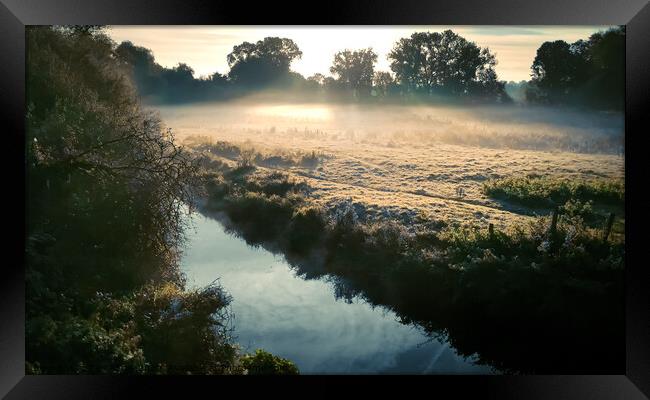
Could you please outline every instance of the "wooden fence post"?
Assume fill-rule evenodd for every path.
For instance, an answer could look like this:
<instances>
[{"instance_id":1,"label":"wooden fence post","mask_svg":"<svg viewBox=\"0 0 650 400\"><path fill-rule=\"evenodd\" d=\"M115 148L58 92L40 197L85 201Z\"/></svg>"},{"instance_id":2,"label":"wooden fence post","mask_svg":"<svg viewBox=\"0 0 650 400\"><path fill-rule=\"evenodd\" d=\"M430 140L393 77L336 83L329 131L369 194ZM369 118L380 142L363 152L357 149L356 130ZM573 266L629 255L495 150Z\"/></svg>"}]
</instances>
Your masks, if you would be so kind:
<instances>
[{"instance_id":1,"label":"wooden fence post","mask_svg":"<svg viewBox=\"0 0 650 400\"><path fill-rule=\"evenodd\" d=\"M493 223L490 223L489 226L489 233L490 239L493 239L494 237L494 227Z\"/></svg>"},{"instance_id":2,"label":"wooden fence post","mask_svg":"<svg viewBox=\"0 0 650 400\"><path fill-rule=\"evenodd\" d=\"M615 218L615 214L613 212L609 214L606 224L604 233L603 242L607 242L608 237L610 234L613 224Z\"/></svg>"},{"instance_id":3,"label":"wooden fence post","mask_svg":"<svg viewBox=\"0 0 650 400\"><path fill-rule=\"evenodd\" d=\"M555 235L557 225L558 215L558 209L557 207L553 210L552 215L551 224L549 229L549 233L551 236Z\"/></svg>"}]
</instances>

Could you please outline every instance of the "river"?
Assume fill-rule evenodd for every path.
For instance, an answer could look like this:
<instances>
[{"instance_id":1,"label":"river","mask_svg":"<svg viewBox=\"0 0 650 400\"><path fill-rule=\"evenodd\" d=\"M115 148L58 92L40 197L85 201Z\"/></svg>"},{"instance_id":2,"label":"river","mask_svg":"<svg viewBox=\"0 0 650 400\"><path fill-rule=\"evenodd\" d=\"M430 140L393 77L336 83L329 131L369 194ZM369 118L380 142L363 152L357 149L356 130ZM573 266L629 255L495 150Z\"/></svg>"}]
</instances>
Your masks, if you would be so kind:
<instances>
[{"instance_id":1,"label":"river","mask_svg":"<svg viewBox=\"0 0 650 400\"><path fill-rule=\"evenodd\" d=\"M216 220L194 212L181 264L187 278L188 287L205 286L217 280L232 297L231 310L234 315L234 333L236 342L248 353L260 348L293 361L303 374L489 374L490 370L458 355L448 343L429 338L417 327L400 323L394 313L379 307L373 307L362 299L354 298L351 302L336 298L333 284L326 279L305 279L297 275L284 258L260 247L249 246L245 241L227 232L222 224Z\"/></svg>"}]
</instances>

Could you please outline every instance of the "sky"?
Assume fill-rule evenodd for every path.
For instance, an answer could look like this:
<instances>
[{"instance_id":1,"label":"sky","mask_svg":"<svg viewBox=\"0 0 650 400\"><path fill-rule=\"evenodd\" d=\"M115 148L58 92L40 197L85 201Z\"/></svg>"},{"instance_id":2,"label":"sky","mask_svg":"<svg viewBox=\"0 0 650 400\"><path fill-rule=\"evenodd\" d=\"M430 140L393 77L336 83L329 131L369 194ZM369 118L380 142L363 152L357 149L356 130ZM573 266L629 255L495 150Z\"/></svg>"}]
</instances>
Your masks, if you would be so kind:
<instances>
[{"instance_id":1,"label":"sky","mask_svg":"<svg viewBox=\"0 0 650 400\"><path fill-rule=\"evenodd\" d=\"M592 33L606 29L610 26L532 26L525 26L311 26L110 26L108 33L118 43L128 40L139 46L151 49L157 62L165 67L172 67L183 61L195 70L195 77L206 76L216 72L224 74L228 72L227 56L235 46L245 41L255 42L269 36L287 37L293 40L303 53L302 58L293 62L290 69L307 77L317 73L328 74L335 53L340 50L372 47L378 55L378 61L374 69L378 71L390 71L387 56L396 41L417 31L441 31L450 29L481 47L488 47L497 57L496 71L500 80L517 81L530 79L530 68L538 48L544 41L564 40L570 43L580 39L587 39Z\"/></svg>"}]
</instances>

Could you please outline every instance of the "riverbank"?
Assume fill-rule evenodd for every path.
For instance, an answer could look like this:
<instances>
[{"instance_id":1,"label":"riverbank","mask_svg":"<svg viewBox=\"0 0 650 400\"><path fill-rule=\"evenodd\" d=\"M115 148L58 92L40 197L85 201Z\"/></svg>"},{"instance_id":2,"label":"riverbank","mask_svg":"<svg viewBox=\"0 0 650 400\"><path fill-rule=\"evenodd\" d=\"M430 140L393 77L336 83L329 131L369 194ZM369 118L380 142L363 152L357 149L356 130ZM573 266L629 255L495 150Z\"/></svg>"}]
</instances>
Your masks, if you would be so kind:
<instances>
[{"instance_id":1,"label":"riverbank","mask_svg":"<svg viewBox=\"0 0 650 400\"><path fill-rule=\"evenodd\" d=\"M26 158L25 307L25 374L59 374L196 375L274 373L296 373L295 365L266 353L242 354L230 334L228 305L232 299L216 283L187 290L178 262L184 237L182 214L183 204L191 200L197 187L197 171L191 158L174 140L158 118L142 108L123 65L115 58L114 45L101 31L82 26L64 27L31 26L26 30L27 66Z\"/></svg>"},{"instance_id":2,"label":"riverbank","mask_svg":"<svg viewBox=\"0 0 650 400\"><path fill-rule=\"evenodd\" d=\"M413 233L396 221L363 222L352 204L325 211L308 200L309 186L280 173L260 170L251 165L237 167L213 158L205 158L204 167L210 171L206 176L208 199L204 210L226 214L233 230L250 244L262 245L280 250L298 271L311 276L329 276L339 278L339 291L351 299L357 297L392 310L406 323L415 323L433 337L443 337L464 356L478 355L478 361L506 372L525 373L571 373L577 371L603 373L623 363L623 330L624 241L602 242L602 231L587 227L577 218L561 217L553 232L549 234L550 217L535 218L528 224L493 230L451 226L444 221L424 220Z\"/></svg>"}]
</instances>

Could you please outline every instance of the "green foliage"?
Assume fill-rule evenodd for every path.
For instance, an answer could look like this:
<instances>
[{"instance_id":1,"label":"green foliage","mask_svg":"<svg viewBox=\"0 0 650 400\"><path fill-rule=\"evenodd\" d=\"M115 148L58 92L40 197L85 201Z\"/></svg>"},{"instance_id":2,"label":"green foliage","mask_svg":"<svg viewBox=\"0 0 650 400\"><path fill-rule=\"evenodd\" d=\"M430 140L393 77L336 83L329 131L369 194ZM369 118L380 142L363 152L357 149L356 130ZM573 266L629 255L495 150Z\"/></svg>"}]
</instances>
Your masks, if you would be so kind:
<instances>
[{"instance_id":1,"label":"green foliage","mask_svg":"<svg viewBox=\"0 0 650 400\"><path fill-rule=\"evenodd\" d=\"M146 361L140 345L140 338L136 333L132 324L127 323L122 326L111 329L107 329L98 318L87 319L71 315L59 316L41 315L28 319L26 323L26 336L29 342L29 363L33 373L84 374L140 374L146 372Z\"/></svg>"},{"instance_id":2,"label":"green foliage","mask_svg":"<svg viewBox=\"0 0 650 400\"><path fill-rule=\"evenodd\" d=\"M249 375L299 375L299 369L289 360L279 357L258 348L253 355L248 354L243 356L241 359L242 366L247 370Z\"/></svg>"},{"instance_id":3,"label":"green foliage","mask_svg":"<svg viewBox=\"0 0 650 400\"><path fill-rule=\"evenodd\" d=\"M326 225L321 210L315 207L302 207L295 210L291 218L290 226L288 229L287 239L289 243L289 249L298 254L303 254L318 243L325 232Z\"/></svg>"},{"instance_id":4,"label":"green foliage","mask_svg":"<svg viewBox=\"0 0 650 400\"><path fill-rule=\"evenodd\" d=\"M565 272L569 270L582 274L588 274L601 269L623 270L623 244L619 242L611 244L603 243L600 231L586 227L580 218L572 217L560 218L555 235L549 233L550 218L542 217L526 226L514 227L504 232L496 232L492 236L485 230L469 228L449 227L439 235L439 246L445 248L445 262L462 269L469 269L487 263L497 263L503 266L510 264L512 268L528 268L533 262L536 269L555 268L562 264ZM613 254L617 254L616 258L609 258Z\"/></svg>"},{"instance_id":5,"label":"green foliage","mask_svg":"<svg viewBox=\"0 0 650 400\"><path fill-rule=\"evenodd\" d=\"M570 199L563 205L558 208L558 211L563 215L565 215L570 218L574 218L578 217L587 223L592 224L598 220L598 215L594 213L593 208L593 201L591 200L585 202L578 200L574 200Z\"/></svg>"},{"instance_id":6,"label":"green foliage","mask_svg":"<svg viewBox=\"0 0 650 400\"><path fill-rule=\"evenodd\" d=\"M231 342L228 307L230 299L219 286L213 285L197 290L185 291L170 282L159 286L145 286L128 299L133 308L131 317L137 326L142 339L141 345L149 367L147 373L188 374L228 374L241 372L237 366L237 349Z\"/></svg>"},{"instance_id":7,"label":"green foliage","mask_svg":"<svg viewBox=\"0 0 650 400\"><path fill-rule=\"evenodd\" d=\"M606 179L594 180L573 180L543 177L528 176L526 177L514 177L492 180L485 183L483 188L485 195L509 201L517 202L527 206L536 207L550 207L559 206L571 201L585 202L589 201L613 205L623 205L625 189L623 180ZM567 209L574 207L569 205Z\"/></svg>"},{"instance_id":8,"label":"green foliage","mask_svg":"<svg viewBox=\"0 0 650 400\"><path fill-rule=\"evenodd\" d=\"M231 341L228 310L229 298L216 284L199 290L184 291L184 280L178 265L180 244L184 241L183 224L184 204L193 202L199 182L198 165L174 140L173 136L156 117L141 108L122 62L115 52L115 44L97 27L27 27L27 141L26 328L26 372L37 374L227 374L240 373L238 349Z\"/></svg>"}]
</instances>

